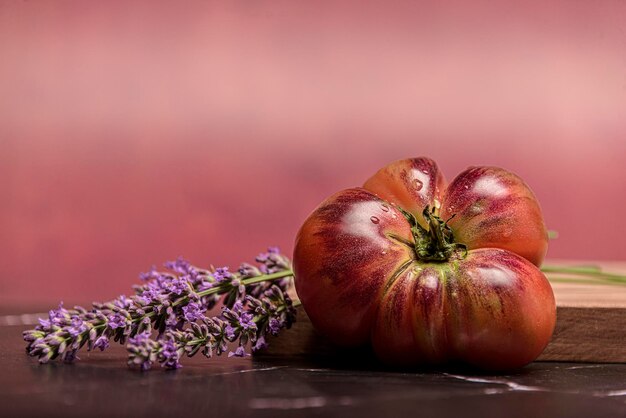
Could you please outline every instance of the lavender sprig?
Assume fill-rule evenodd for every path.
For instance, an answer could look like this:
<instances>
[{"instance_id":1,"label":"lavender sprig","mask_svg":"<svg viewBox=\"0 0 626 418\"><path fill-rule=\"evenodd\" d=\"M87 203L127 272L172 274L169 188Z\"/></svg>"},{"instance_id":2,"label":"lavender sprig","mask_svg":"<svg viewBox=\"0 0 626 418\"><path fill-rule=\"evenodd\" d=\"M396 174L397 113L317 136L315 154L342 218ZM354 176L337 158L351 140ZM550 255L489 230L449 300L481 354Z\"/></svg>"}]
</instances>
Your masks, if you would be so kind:
<instances>
[{"instance_id":1,"label":"lavender sprig","mask_svg":"<svg viewBox=\"0 0 626 418\"><path fill-rule=\"evenodd\" d=\"M208 357L225 353L228 343L238 341L238 348L228 356L246 356L245 347L250 342L253 352L267 345L266 338L268 334L276 335L280 329L290 327L295 319L295 305L286 293L293 277L290 260L279 252L277 248L270 248L267 253L260 254L256 259L259 267L244 262L236 272L230 272L227 267L201 269L180 258L165 264L167 271L161 273L155 267L139 276L145 283L134 287L135 294L129 297L123 296L106 303L94 303L90 311L80 307L65 309L62 304L49 312L48 319L39 319L40 325L23 333L29 355L37 357L42 364L59 357L63 362L74 362L77 352L86 345L88 351L108 348L111 340L124 344L128 341L129 364L147 371L155 361L170 369L179 368L182 354L191 356L201 352ZM206 313L221 300L224 306L220 315L207 318ZM151 339L154 331L156 338Z\"/></svg>"},{"instance_id":2,"label":"lavender sprig","mask_svg":"<svg viewBox=\"0 0 626 418\"><path fill-rule=\"evenodd\" d=\"M228 357L242 357L250 355L246 352L246 346L249 341L253 352L266 348L268 335L277 335L281 329L290 327L295 320L296 313L294 304L289 297L279 286L273 285L258 298L246 296L245 303L238 299L232 308L224 307L220 315L213 317L204 317L198 322L189 322L190 327L184 330L167 330L163 339L155 341L142 334L142 338L131 339L127 347L130 354L129 365L138 366L144 370L150 368L153 363L158 362L167 368L174 369L180 367L179 361L183 354L191 357L200 352L208 358L225 353L228 349L228 343L238 341L238 348L228 353Z\"/></svg>"}]
</instances>

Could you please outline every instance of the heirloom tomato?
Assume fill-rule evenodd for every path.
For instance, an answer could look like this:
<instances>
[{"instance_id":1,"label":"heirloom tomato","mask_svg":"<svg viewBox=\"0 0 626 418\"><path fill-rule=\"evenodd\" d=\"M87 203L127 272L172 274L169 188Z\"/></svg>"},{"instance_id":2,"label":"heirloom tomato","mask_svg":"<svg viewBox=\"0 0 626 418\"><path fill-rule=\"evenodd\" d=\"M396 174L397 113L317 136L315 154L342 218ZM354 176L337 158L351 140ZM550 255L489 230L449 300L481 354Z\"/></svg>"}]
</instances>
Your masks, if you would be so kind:
<instances>
[{"instance_id":1,"label":"heirloom tomato","mask_svg":"<svg viewBox=\"0 0 626 418\"><path fill-rule=\"evenodd\" d=\"M521 178L503 169L494 167L470 167L448 184L434 162L426 157L396 161L378 171L362 187L340 191L327 199L306 219L297 236L294 257L295 284L298 295L315 328L337 345L352 347L370 343L379 359L386 363L405 366L462 362L485 369L510 369L520 367L534 360L550 341L556 318L555 302L551 286L539 268L547 249L547 234L539 205L533 193Z\"/></svg>"}]
</instances>

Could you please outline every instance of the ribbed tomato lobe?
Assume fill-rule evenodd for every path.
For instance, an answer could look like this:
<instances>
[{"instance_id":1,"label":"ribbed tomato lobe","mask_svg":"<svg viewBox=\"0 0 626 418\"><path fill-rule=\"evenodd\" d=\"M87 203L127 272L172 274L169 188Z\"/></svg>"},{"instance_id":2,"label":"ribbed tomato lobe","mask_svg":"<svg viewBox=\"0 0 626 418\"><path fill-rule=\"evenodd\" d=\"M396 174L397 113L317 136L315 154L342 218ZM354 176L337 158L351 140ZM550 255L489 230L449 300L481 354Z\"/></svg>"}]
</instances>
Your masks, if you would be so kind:
<instances>
[{"instance_id":1,"label":"ribbed tomato lobe","mask_svg":"<svg viewBox=\"0 0 626 418\"><path fill-rule=\"evenodd\" d=\"M380 170L360 188L344 190L328 198L307 218L296 238L294 265L296 290L314 326L335 343L348 347L371 343L380 360L390 364L409 366L457 361L488 369L509 369L523 366L537 357L549 341L556 319L555 302L549 282L537 267L545 255L547 239L539 205L527 185L518 177L502 169L491 167L470 168L456 177L448 187L434 162L424 157L395 162Z\"/></svg>"},{"instance_id":2,"label":"ribbed tomato lobe","mask_svg":"<svg viewBox=\"0 0 626 418\"><path fill-rule=\"evenodd\" d=\"M358 345L368 341L371 319L378 299L385 285L397 270L413 259L413 248L401 242L411 242L411 231L405 219L399 211L364 189L354 188L335 194L322 203L303 225L297 236L294 258L294 269L298 294L307 312L314 324L337 343L343 345Z\"/></svg>"}]
</instances>

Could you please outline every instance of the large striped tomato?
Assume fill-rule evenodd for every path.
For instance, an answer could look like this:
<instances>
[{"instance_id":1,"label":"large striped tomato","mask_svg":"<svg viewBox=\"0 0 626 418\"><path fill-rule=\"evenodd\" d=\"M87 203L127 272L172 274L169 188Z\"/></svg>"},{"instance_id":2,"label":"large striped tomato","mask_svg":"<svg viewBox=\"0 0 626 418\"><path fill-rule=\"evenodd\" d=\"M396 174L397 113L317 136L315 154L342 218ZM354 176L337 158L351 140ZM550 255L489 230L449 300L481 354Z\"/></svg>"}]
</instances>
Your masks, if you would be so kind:
<instances>
[{"instance_id":1,"label":"large striped tomato","mask_svg":"<svg viewBox=\"0 0 626 418\"><path fill-rule=\"evenodd\" d=\"M521 367L535 359L547 345L554 328L556 316L554 296L546 278L538 268L547 251L547 235L539 205L533 193L521 178L503 169L492 167L470 167L448 184L434 162L426 157L396 161L380 170L360 188L347 189L327 198L305 221L296 238L294 265L296 290L314 326L337 345L356 346L371 343L377 356L386 363L401 365L437 364L456 360L487 369L505 369Z\"/></svg>"}]
</instances>

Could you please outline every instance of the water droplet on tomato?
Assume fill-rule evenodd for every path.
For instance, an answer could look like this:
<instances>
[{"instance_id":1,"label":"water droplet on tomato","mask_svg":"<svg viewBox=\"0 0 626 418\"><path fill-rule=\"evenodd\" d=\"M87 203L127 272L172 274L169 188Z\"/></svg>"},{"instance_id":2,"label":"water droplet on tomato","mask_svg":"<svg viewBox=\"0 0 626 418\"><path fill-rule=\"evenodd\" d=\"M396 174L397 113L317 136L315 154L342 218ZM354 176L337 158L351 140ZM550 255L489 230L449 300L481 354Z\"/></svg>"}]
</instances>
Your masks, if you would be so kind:
<instances>
[{"instance_id":1,"label":"water droplet on tomato","mask_svg":"<svg viewBox=\"0 0 626 418\"><path fill-rule=\"evenodd\" d=\"M386 204L382 204L382 209L384 212L388 212L389 210L389 206Z\"/></svg>"},{"instance_id":2,"label":"water droplet on tomato","mask_svg":"<svg viewBox=\"0 0 626 418\"><path fill-rule=\"evenodd\" d=\"M427 172L429 171L425 169L421 171L423 172L422 173L426 174L430 174Z\"/></svg>"},{"instance_id":3,"label":"water droplet on tomato","mask_svg":"<svg viewBox=\"0 0 626 418\"><path fill-rule=\"evenodd\" d=\"M380 253L383 255L387 254L387 251L384 250Z\"/></svg>"},{"instance_id":4,"label":"water droplet on tomato","mask_svg":"<svg viewBox=\"0 0 626 418\"><path fill-rule=\"evenodd\" d=\"M512 229L510 228L508 228L503 231L503 236L506 237L510 237L512 234Z\"/></svg>"},{"instance_id":5,"label":"water droplet on tomato","mask_svg":"<svg viewBox=\"0 0 626 418\"><path fill-rule=\"evenodd\" d=\"M416 191L420 191L421 190L423 186L423 182L417 179L414 179L412 183L413 183L413 187Z\"/></svg>"},{"instance_id":6,"label":"water droplet on tomato","mask_svg":"<svg viewBox=\"0 0 626 418\"><path fill-rule=\"evenodd\" d=\"M380 220L379 218L375 216L371 216L370 219L372 223L377 224L381 221Z\"/></svg>"},{"instance_id":7,"label":"water droplet on tomato","mask_svg":"<svg viewBox=\"0 0 626 418\"><path fill-rule=\"evenodd\" d=\"M470 207L470 213L474 216L479 214L483 212L483 206L481 203L477 202Z\"/></svg>"}]
</instances>

